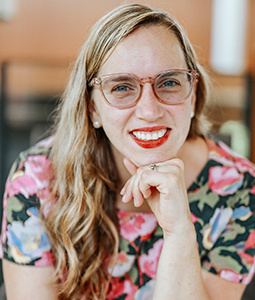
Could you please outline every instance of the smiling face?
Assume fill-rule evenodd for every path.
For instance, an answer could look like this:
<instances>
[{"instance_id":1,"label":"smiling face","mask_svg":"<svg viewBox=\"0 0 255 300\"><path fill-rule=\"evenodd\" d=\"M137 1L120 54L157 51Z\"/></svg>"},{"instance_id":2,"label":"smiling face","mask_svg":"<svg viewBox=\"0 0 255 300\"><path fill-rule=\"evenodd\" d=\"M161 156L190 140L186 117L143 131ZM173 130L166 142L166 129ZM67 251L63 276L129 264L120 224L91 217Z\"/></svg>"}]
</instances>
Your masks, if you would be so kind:
<instances>
[{"instance_id":1,"label":"smiling face","mask_svg":"<svg viewBox=\"0 0 255 300\"><path fill-rule=\"evenodd\" d=\"M189 131L191 119L190 114L195 108L195 87L192 91L188 98L182 104L168 105L159 102L150 83L144 83L141 96L138 102L135 106L123 109L116 108L107 104L98 86L94 87L92 97L94 104L91 108L90 116L93 122L98 121L102 126L113 147L113 151L117 164L125 157L132 161L135 165L140 166L167 160L177 156L187 137ZM187 67L184 56L177 38L170 30L162 26L150 25L152 26L143 26L133 32L120 43L102 65L99 72L98 77L105 75L117 73L131 73L140 78L153 77L162 71L173 69L187 69Z\"/></svg>"}]
</instances>

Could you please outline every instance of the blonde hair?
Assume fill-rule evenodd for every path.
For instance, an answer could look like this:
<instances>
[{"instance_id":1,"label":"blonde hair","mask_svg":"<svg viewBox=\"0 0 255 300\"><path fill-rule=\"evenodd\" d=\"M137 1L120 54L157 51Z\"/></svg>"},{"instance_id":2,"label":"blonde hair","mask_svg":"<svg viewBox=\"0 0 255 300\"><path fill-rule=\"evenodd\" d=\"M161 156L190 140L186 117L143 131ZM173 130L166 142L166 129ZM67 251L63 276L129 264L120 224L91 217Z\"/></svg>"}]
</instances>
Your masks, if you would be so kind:
<instances>
[{"instance_id":1,"label":"blonde hair","mask_svg":"<svg viewBox=\"0 0 255 300\"><path fill-rule=\"evenodd\" d=\"M110 279L106 266L116 257L118 250L118 220L115 207L116 195L119 178L111 150L110 143L102 129L94 129L89 116L89 103L91 99L91 90L88 86L88 82L97 74L104 58L113 51L124 38L139 27L148 25L165 26L175 33L182 47L188 68L199 71L200 76L196 91L197 95L196 109L190 130L189 137L202 134L200 119L207 95L207 81L204 70L198 63L193 48L179 24L166 13L141 4L133 4L119 7L107 14L96 23L84 45L76 62L68 85L58 108L54 133L55 137L51 154L54 176L52 195L57 200L50 212L45 219L46 228L51 239L55 263L56 277L63 276L63 282L59 282L59 299L80 299L81 295L86 295L88 299L105 299Z\"/></svg>"}]
</instances>

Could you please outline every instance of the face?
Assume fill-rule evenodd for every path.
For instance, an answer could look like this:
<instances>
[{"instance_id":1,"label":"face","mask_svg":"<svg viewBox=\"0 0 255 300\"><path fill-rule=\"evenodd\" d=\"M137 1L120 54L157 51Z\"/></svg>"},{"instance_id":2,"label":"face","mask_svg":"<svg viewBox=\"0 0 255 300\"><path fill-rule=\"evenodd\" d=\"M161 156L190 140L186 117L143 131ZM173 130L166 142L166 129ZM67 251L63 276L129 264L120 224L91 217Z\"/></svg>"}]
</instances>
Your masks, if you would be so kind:
<instances>
[{"instance_id":1,"label":"face","mask_svg":"<svg viewBox=\"0 0 255 300\"><path fill-rule=\"evenodd\" d=\"M111 107L105 100L98 86L93 89L93 104L91 108L91 117L92 121L99 121L112 145L113 151L117 164L125 157L132 161L137 167L153 163L165 161L177 156L186 139L189 131L191 119L190 114L195 108L195 90L194 87L189 97L182 104L168 105L159 102L153 91L152 87L149 83L145 83L143 87L141 96L137 104L133 107L122 109ZM162 26L144 26L135 31L123 40L101 66L98 77L105 75L116 73L131 73L141 78L148 77L152 77L162 71L172 69L188 69L180 45L176 36L166 28Z\"/></svg>"}]
</instances>

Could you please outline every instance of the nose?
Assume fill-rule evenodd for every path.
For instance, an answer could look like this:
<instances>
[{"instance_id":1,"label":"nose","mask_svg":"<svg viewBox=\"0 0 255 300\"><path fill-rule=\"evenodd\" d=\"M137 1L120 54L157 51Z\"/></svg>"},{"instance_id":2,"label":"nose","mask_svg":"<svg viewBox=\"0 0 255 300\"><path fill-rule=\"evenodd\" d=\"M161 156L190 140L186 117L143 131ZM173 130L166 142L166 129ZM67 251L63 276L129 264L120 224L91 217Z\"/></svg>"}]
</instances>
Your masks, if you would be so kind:
<instances>
[{"instance_id":1,"label":"nose","mask_svg":"<svg viewBox=\"0 0 255 300\"><path fill-rule=\"evenodd\" d=\"M136 106L135 114L137 118L142 119L143 119L148 122L154 122L160 118L163 117L164 112L163 105L158 100L150 83L145 83L141 88L141 94L138 102Z\"/></svg>"}]
</instances>

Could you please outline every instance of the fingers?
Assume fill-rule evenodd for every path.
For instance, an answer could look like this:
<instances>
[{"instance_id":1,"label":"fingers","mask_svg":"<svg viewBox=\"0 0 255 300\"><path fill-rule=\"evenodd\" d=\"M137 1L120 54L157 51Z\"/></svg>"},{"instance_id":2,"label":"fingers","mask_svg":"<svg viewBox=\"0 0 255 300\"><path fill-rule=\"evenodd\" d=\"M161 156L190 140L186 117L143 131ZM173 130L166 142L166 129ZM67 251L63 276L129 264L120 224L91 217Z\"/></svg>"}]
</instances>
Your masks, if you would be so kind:
<instances>
[{"instance_id":1,"label":"fingers","mask_svg":"<svg viewBox=\"0 0 255 300\"><path fill-rule=\"evenodd\" d=\"M131 201L132 199L134 202L134 206L138 207L142 205L144 201L143 195L139 189L139 176L135 176L135 175L128 180L121 192L121 193L123 196L122 201L125 203L127 203Z\"/></svg>"},{"instance_id":2,"label":"fingers","mask_svg":"<svg viewBox=\"0 0 255 300\"><path fill-rule=\"evenodd\" d=\"M143 195L140 190L139 187L139 176L132 176L128 181L123 188L120 193L123 197L122 201L125 203L130 202L133 198L134 200L134 204L137 208L138 207L142 205L144 201L144 197L146 198L150 196L150 191L149 191ZM136 174L136 173L138 169L131 161L126 158L124 158L123 162L125 166L130 173L132 175ZM141 174L139 170L137 174Z\"/></svg>"},{"instance_id":3,"label":"fingers","mask_svg":"<svg viewBox=\"0 0 255 300\"><path fill-rule=\"evenodd\" d=\"M127 168L132 175L133 172L133 175L127 182L121 192L123 196L122 201L126 203L134 199L134 205L138 207L142 205L145 199L147 199L151 196L152 192L152 188L156 188L159 192L168 195L172 191L176 189L178 190L183 189L185 190L184 177L184 169L183 162L178 159L172 159L166 162L156 164L156 168L151 166L151 165L138 168L132 164L129 160L125 159L124 163Z\"/></svg>"}]
</instances>

